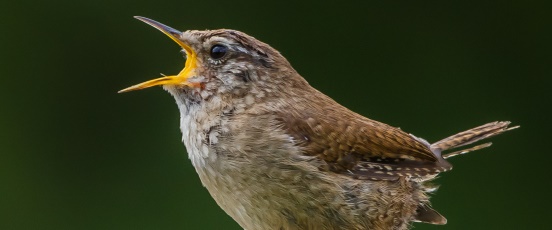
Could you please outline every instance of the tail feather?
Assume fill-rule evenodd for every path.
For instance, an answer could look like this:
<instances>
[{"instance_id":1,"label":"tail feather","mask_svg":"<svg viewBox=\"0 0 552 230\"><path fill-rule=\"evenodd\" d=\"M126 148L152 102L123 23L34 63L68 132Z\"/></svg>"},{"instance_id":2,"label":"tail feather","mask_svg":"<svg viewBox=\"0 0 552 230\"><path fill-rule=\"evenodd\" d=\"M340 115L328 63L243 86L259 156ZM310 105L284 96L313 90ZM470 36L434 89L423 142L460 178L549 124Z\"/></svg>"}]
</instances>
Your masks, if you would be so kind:
<instances>
[{"instance_id":1,"label":"tail feather","mask_svg":"<svg viewBox=\"0 0 552 230\"><path fill-rule=\"evenodd\" d=\"M435 154L443 156L439 163L443 164L443 162L448 163L445 159L491 146L491 142L477 145L473 147L452 152L447 154L441 155L442 151L451 149L471 144L476 142L502 133L519 127L520 126L508 127L510 123L509 121L503 121L499 122L493 122L465 131L456 134L429 145ZM446 224L447 222L446 218L429 206L429 203L418 207L412 221L441 225ZM432 180L436 174L432 177L425 176L427 177L416 178L420 181ZM427 143L422 138L420 141ZM453 167L449 164L449 170Z\"/></svg>"},{"instance_id":2,"label":"tail feather","mask_svg":"<svg viewBox=\"0 0 552 230\"><path fill-rule=\"evenodd\" d=\"M503 121L499 122L493 122L456 134L441 140L432 144L431 149L443 151L467 145L471 144L476 142L502 133L519 127L520 126L508 127L510 123L509 121ZM443 155L443 158L447 158L458 155L488 147L492 144L490 143L487 143L470 148Z\"/></svg>"},{"instance_id":3,"label":"tail feather","mask_svg":"<svg viewBox=\"0 0 552 230\"><path fill-rule=\"evenodd\" d=\"M487 142L489 143L482 144L466 149L459 150L454 152L443 155L441 156L445 159L459 155L465 154L474 151L489 147L493 144L491 142Z\"/></svg>"}]
</instances>

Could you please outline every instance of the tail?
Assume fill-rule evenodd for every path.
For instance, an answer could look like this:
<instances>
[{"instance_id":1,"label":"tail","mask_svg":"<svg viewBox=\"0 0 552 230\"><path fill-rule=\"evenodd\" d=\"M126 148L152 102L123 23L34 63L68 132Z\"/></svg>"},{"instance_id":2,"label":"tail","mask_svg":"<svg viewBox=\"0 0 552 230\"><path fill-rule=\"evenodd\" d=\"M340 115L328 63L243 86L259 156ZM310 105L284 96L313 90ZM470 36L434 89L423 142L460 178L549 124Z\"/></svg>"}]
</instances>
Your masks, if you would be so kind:
<instances>
[{"instance_id":1,"label":"tail","mask_svg":"<svg viewBox=\"0 0 552 230\"><path fill-rule=\"evenodd\" d=\"M441 151L443 151L463 146L474 143L481 140L497 135L510 130L518 128L520 126L508 127L510 123L509 121L503 121L499 122L493 122L456 134L436 142L431 145L431 149ZM485 148L491 146L492 143L489 142L484 144L479 145L469 148L442 155L444 159L458 155L464 154L473 151Z\"/></svg>"},{"instance_id":2,"label":"tail","mask_svg":"<svg viewBox=\"0 0 552 230\"><path fill-rule=\"evenodd\" d=\"M509 121L504 121L500 122L494 122L483 125L451 136L434 143L429 147L435 152L441 153L443 151L467 145L502 133L519 127L520 126L508 127L510 123ZM446 224L447 219L427 205L420 205L417 209L416 213L414 217L414 221L441 225ZM491 146L490 142L484 144L442 155L444 159L484 148Z\"/></svg>"}]
</instances>

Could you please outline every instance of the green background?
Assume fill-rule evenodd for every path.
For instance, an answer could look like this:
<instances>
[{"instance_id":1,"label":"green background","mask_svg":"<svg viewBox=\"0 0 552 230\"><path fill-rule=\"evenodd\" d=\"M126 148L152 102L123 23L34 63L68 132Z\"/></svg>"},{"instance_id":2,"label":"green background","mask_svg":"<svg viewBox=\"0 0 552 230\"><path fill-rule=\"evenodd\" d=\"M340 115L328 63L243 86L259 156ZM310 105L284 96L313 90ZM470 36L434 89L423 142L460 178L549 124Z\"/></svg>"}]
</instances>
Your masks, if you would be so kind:
<instances>
[{"instance_id":1,"label":"green background","mask_svg":"<svg viewBox=\"0 0 552 230\"><path fill-rule=\"evenodd\" d=\"M178 29L232 28L248 33L278 49L312 85L353 110L433 141L463 130L495 120L509 120L522 128L494 138L494 147L450 160L456 167L436 180L442 185L432 200L435 208L449 219L446 226L415 224L416 229L550 229L550 163L552 159L550 150L552 66L550 5L529 1L367 1L363 3L343 1L333 3L269 1L95 1L3 1L0 8L0 229L239 229L238 225L219 208L201 185L180 141L179 116L173 99L159 87L125 94L116 94L119 89L160 76L159 72L175 74L183 67L183 61L178 46L154 29L131 17L135 15L147 16Z\"/></svg>"}]
</instances>

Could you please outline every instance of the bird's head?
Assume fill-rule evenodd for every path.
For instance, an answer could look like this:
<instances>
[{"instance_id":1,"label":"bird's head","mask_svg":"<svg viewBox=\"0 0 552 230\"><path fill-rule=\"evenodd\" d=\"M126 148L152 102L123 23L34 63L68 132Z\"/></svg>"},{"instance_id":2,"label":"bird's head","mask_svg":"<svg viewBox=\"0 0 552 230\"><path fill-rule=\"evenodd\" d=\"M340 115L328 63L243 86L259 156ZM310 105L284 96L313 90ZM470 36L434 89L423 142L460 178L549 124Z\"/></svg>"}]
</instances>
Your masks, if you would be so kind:
<instances>
[{"instance_id":1,"label":"bird's head","mask_svg":"<svg viewBox=\"0 0 552 230\"><path fill-rule=\"evenodd\" d=\"M295 72L287 60L277 51L268 45L242 32L225 29L200 31L192 30L181 32L172 28L150 19L141 17L136 18L158 29L178 44L181 48L186 60L184 69L176 75L166 76L141 83L124 89L118 92L126 92L161 85L168 91L176 97L183 97L182 99L208 100L214 95L233 98L249 96L258 97L264 97L267 93L284 91L295 85L304 83L303 79Z\"/></svg>"}]
</instances>

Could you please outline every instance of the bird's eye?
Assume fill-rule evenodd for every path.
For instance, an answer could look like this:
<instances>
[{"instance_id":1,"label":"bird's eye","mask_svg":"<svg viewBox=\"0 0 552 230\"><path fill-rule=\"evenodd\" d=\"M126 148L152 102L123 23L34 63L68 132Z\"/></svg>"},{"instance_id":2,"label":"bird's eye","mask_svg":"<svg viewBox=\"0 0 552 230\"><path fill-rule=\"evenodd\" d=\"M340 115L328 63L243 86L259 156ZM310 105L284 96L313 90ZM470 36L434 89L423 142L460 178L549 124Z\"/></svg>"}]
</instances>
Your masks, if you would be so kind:
<instances>
[{"instance_id":1,"label":"bird's eye","mask_svg":"<svg viewBox=\"0 0 552 230\"><path fill-rule=\"evenodd\" d=\"M220 45L215 45L211 48L210 55L212 59L216 60L221 58L224 57L227 52L228 48L226 46Z\"/></svg>"}]
</instances>

